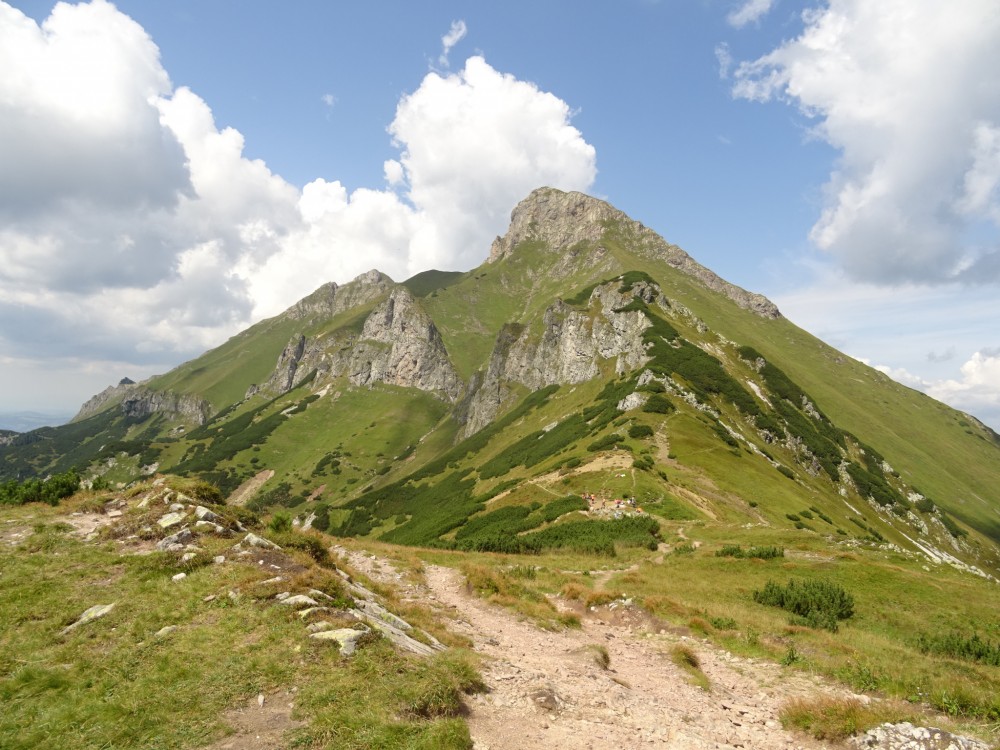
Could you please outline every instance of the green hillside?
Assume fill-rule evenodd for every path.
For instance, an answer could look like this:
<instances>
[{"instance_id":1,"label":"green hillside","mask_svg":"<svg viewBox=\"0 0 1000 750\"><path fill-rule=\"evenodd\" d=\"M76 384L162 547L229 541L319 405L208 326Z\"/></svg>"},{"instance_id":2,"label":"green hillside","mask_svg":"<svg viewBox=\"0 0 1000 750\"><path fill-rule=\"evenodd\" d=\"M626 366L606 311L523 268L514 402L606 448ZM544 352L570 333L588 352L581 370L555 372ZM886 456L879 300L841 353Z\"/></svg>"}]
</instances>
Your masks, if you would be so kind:
<instances>
[{"instance_id":1,"label":"green hillside","mask_svg":"<svg viewBox=\"0 0 1000 750\"><path fill-rule=\"evenodd\" d=\"M63 427L4 437L0 449L0 482L74 470L96 490L122 492L161 473L209 482L245 512L294 522L338 539L466 566L470 586L551 628L573 621L549 600L582 608L620 598L738 652L822 672L861 690L877 690L969 720L1000 721L999 682L991 670L1000 550L1000 437L976 421L836 351L787 320L767 301L723 281L681 251L606 204L585 196L543 189L521 202L489 261L467 273L427 271L399 284L374 271L343 285L327 284L279 316L260 322L212 351L144 384L118 386L91 414ZM806 606L840 601L835 614ZM851 594L854 613L847 608L839 587Z\"/></svg>"}]
</instances>

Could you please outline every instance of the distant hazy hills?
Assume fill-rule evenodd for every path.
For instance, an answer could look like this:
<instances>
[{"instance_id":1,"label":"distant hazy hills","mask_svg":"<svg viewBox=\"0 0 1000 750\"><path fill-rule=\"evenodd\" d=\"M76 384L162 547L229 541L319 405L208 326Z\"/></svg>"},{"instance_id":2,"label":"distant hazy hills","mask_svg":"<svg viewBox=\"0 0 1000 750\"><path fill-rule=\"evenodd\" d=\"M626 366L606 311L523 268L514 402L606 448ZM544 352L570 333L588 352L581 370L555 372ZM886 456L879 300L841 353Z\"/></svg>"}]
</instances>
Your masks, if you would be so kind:
<instances>
[{"instance_id":1,"label":"distant hazy hills","mask_svg":"<svg viewBox=\"0 0 1000 750\"><path fill-rule=\"evenodd\" d=\"M17 432L26 432L40 427L51 426L58 426L66 423L72 418L73 414L64 412L47 412L27 411L5 412L0 411L0 430L9 430Z\"/></svg>"}]
</instances>

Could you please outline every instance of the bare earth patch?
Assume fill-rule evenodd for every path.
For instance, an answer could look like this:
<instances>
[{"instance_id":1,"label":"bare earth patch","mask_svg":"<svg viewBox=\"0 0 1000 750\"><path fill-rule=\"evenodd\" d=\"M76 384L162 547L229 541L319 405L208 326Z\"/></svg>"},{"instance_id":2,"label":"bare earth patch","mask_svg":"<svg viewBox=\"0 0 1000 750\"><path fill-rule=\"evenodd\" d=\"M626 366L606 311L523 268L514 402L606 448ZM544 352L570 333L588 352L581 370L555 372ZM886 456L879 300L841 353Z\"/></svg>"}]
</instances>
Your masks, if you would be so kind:
<instances>
[{"instance_id":1,"label":"bare earth patch","mask_svg":"<svg viewBox=\"0 0 1000 750\"><path fill-rule=\"evenodd\" d=\"M551 633L468 593L464 576L450 568L426 565L426 586L405 585L407 597L420 594L425 602L448 613L455 631L468 637L485 660L482 674L490 692L470 697L468 721L476 750L522 750L536 746L569 750L605 750L627 748L699 748L810 749L835 747L782 729L777 714L781 705L791 697L824 694L849 695L844 689L767 662L737 657L697 639L681 637L671 628L650 631L649 617L627 617L625 612L588 614L581 628ZM680 643L694 651L712 688L709 693L696 686L671 657L671 649ZM350 553L351 561L371 577L399 586L399 575L386 563L359 553ZM606 649L608 668L602 667L600 653Z\"/></svg>"},{"instance_id":2,"label":"bare earth patch","mask_svg":"<svg viewBox=\"0 0 1000 750\"><path fill-rule=\"evenodd\" d=\"M229 505L240 506L245 505L248 500L252 498L264 483L274 476L275 471L268 469L260 472L240 485L237 489L232 492L225 502Z\"/></svg>"},{"instance_id":3,"label":"bare earth patch","mask_svg":"<svg viewBox=\"0 0 1000 750\"><path fill-rule=\"evenodd\" d=\"M294 694L288 692L279 692L266 697L261 702L259 697L252 698L243 706L229 710L223 717L224 721L232 727L233 733L217 742L203 748L203 750L272 750L289 746L284 735L291 730L303 726L304 722L292 719Z\"/></svg>"}]
</instances>

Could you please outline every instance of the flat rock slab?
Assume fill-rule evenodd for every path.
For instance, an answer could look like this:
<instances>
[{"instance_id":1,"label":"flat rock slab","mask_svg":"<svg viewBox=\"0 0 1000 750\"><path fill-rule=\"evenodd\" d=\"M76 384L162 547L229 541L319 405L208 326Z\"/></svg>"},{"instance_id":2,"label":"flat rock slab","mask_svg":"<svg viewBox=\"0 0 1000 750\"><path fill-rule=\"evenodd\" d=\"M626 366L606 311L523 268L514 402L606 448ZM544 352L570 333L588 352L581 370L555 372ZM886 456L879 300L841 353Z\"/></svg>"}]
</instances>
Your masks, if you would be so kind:
<instances>
[{"instance_id":1,"label":"flat rock slab","mask_svg":"<svg viewBox=\"0 0 1000 750\"><path fill-rule=\"evenodd\" d=\"M158 520L158 525L162 528L166 529L181 523L186 519L187 513L179 512L171 512L165 515Z\"/></svg>"},{"instance_id":2,"label":"flat rock slab","mask_svg":"<svg viewBox=\"0 0 1000 750\"><path fill-rule=\"evenodd\" d=\"M351 655L355 650L358 639L370 631L364 630L357 630L349 628L342 628L340 629L328 630L312 633L309 637L316 640L323 641L336 641L340 646L341 653L345 655Z\"/></svg>"},{"instance_id":3,"label":"flat rock slab","mask_svg":"<svg viewBox=\"0 0 1000 750\"><path fill-rule=\"evenodd\" d=\"M314 607L318 606L318 602L310 597L305 595L299 594L280 599L281 604L297 608L300 607Z\"/></svg>"},{"instance_id":4,"label":"flat rock slab","mask_svg":"<svg viewBox=\"0 0 1000 750\"><path fill-rule=\"evenodd\" d=\"M989 750L990 746L977 740L956 735L941 729L915 726L907 721L899 724L883 724L861 735L851 738L848 742L851 747L875 750Z\"/></svg>"},{"instance_id":5,"label":"flat rock slab","mask_svg":"<svg viewBox=\"0 0 1000 750\"><path fill-rule=\"evenodd\" d=\"M65 635L78 627L91 622L106 615L112 611L116 605L114 602L113 604L97 605L91 607L84 611L76 621L61 631L61 635Z\"/></svg>"}]
</instances>

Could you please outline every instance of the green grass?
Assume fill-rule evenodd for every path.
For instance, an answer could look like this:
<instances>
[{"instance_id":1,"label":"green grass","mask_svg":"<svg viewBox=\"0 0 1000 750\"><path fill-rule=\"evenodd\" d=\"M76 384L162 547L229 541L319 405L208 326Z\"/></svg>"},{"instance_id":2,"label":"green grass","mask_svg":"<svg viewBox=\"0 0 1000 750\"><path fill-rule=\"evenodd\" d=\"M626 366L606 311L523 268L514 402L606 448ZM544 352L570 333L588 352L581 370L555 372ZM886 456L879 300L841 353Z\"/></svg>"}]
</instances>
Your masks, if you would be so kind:
<instances>
[{"instance_id":1,"label":"green grass","mask_svg":"<svg viewBox=\"0 0 1000 750\"><path fill-rule=\"evenodd\" d=\"M174 555L160 552L138 555L114 542L84 543L56 521L57 515L79 507L83 500L72 500L65 509L31 505L0 511L3 519L33 530L19 546L5 548L0 606L0 746L6 748L198 748L223 737L228 731L222 714L258 695L296 688L294 716L305 722L297 741L341 747L388 747L468 748L472 745L460 713L463 692L482 688L473 659L458 649L428 660L411 659L378 642L359 651L355 661L343 660L336 649L308 640L303 622L289 611L253 594L270 591L255 587L271 570L234 562L187 567L188 577L177 583L170 578L182 568ZM108 615L62 636L61 631L93 604L117 604ZM233 541L205 539L206 556L227 552ZM334 575L316 567L308 579L312 585L330 590L320 579ZM167 636L154 635L167 624L177 628ZM309 556L296 558L308 570ZM235 601L226 594L230 591L242 592Z\"/></svg>"}]
</instances>

